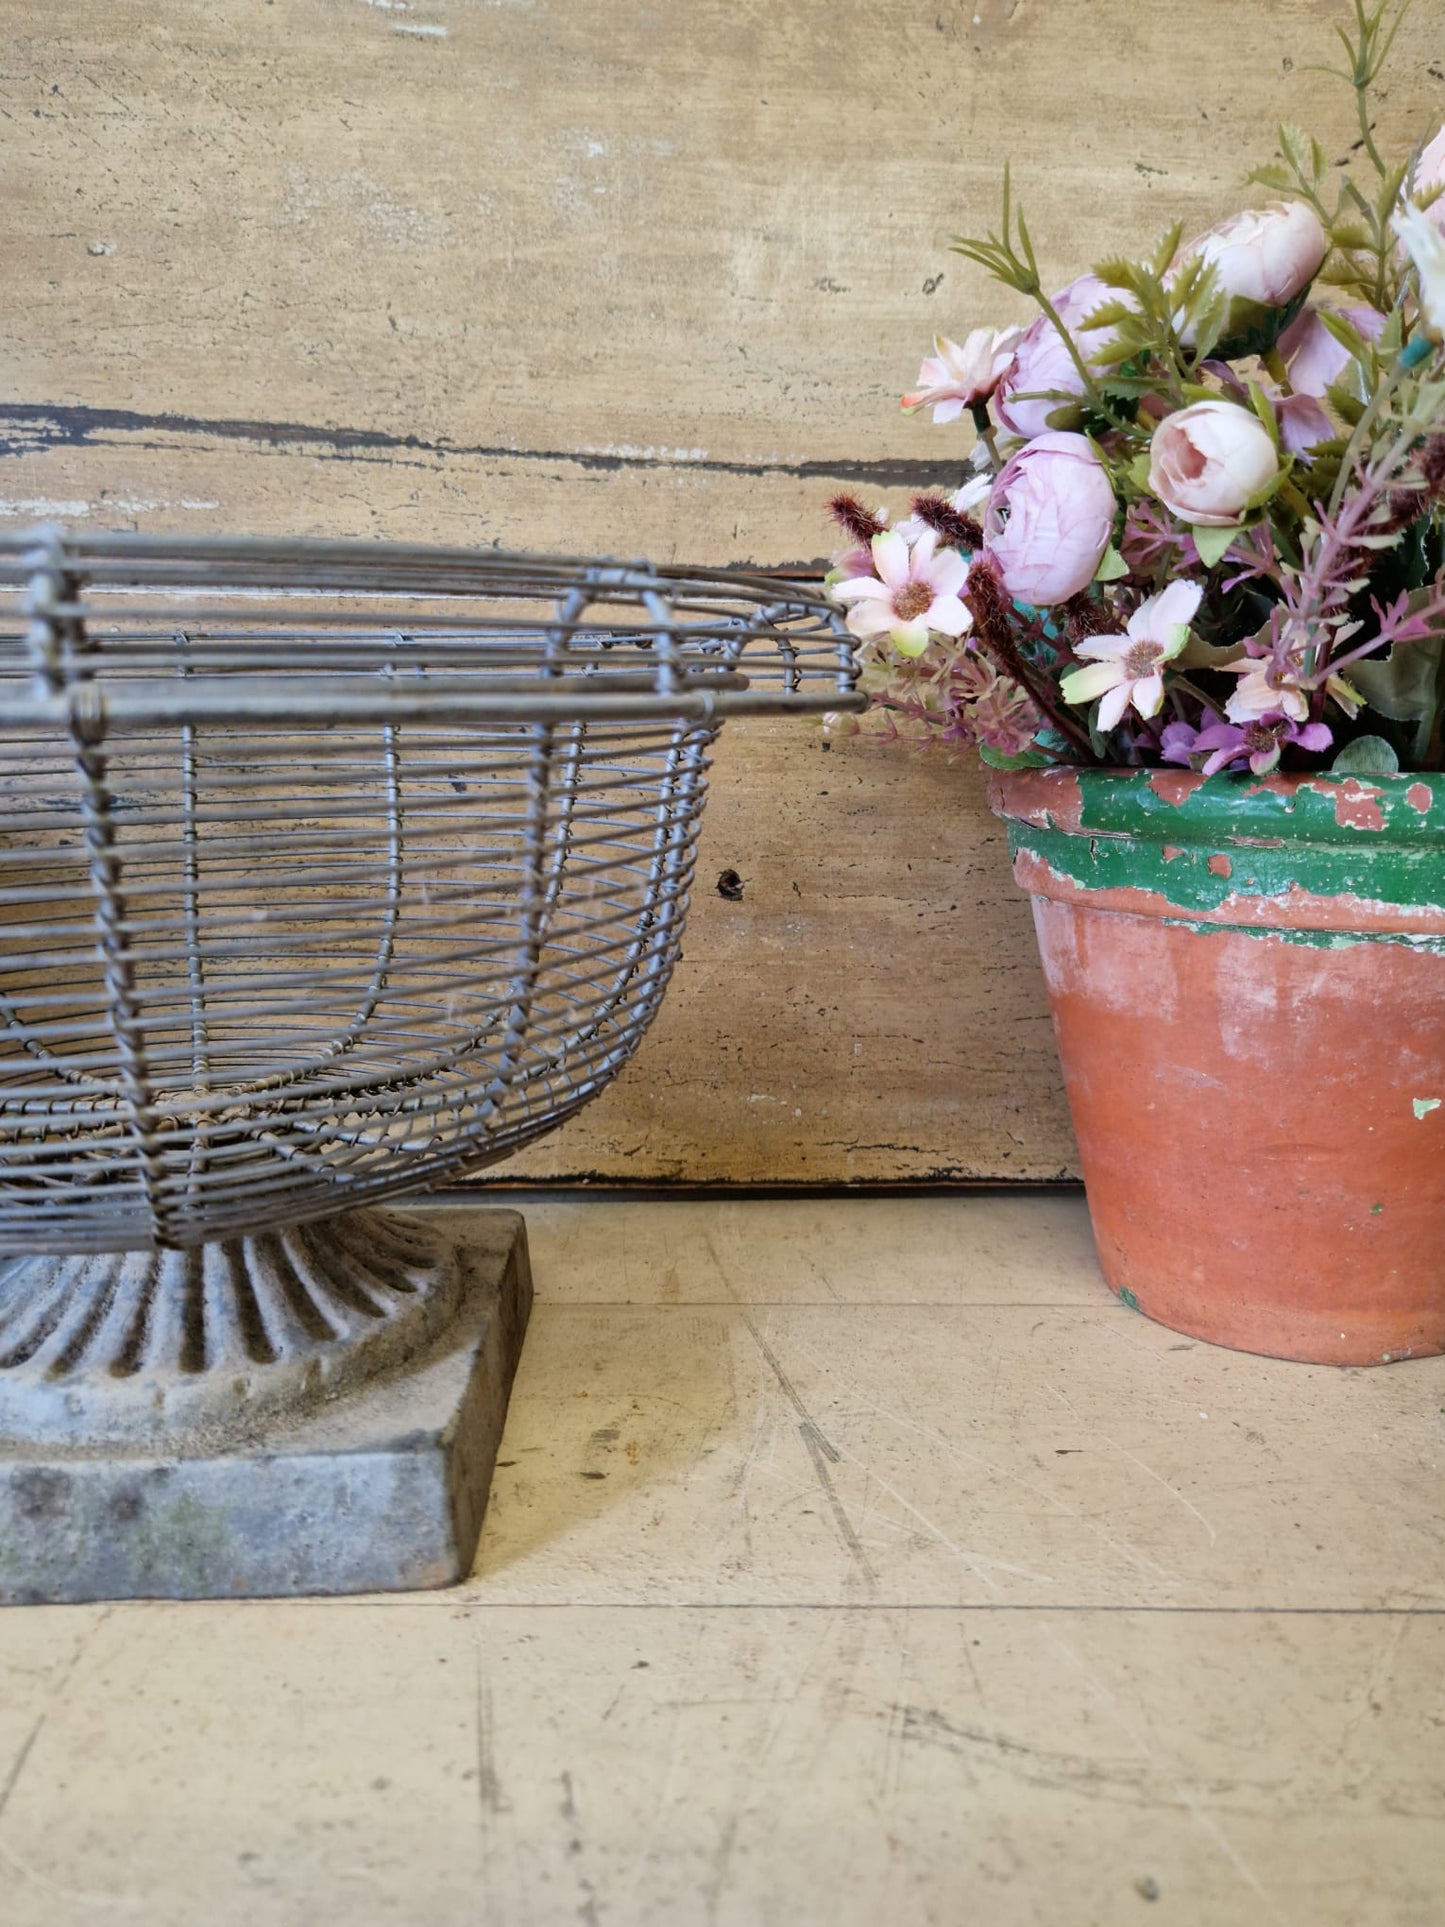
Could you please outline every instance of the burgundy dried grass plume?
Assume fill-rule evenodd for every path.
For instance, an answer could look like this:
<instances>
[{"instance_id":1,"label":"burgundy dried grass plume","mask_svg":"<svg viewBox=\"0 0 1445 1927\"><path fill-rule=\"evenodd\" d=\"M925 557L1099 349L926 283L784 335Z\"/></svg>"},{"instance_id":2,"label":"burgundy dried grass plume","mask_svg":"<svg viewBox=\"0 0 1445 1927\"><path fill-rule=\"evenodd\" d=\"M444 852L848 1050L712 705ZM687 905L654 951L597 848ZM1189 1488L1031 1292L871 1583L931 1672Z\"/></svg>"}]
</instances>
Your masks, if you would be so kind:
<instances>
[{"instance_id":1,"label":"burgundy dried grass plume","mask_svg":"<svg viewBox=\"0 0 1445 1927\"><path fill-rule=\"evenodd\" d=\"M913 496L911 504L912 513L945 543L978 552L983 546L983 532L979 523L972 517L960 511L943 495L926 493Z\"/></svg>"},{"instance_id":2,"label":"burgundy dried grass plume","mask_svg":"<svg viewBox=\"0 0 1445 1927\"><path fill-rule=\"evenodd\" d=\"M873 537L887 528L886 518L877 512L867 509L857 497L841 491L830 499L827 506L832 517L853 540L863 545L870 543Z\"/></svg>"}]
</instances>

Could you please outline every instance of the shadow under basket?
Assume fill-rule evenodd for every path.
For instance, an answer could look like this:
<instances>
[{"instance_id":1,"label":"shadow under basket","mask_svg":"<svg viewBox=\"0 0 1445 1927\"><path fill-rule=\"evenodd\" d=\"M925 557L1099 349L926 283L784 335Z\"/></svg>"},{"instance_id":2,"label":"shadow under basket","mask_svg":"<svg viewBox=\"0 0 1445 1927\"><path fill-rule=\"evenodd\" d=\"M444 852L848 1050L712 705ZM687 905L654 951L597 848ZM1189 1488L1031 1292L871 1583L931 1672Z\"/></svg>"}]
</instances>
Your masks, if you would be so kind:
<instances>
[{"instance_id":1,"label":"shadow under basket","mask_svg":"<svg viewBox=\"0 0 1445 1927\"><path fill-rule=\"evenodd\" d=\"M1100 1261L1106 1280L1126 1303L1180 1332L1247 1351L1332 1364L1386 1363L1445 1351L1445 777L1247 776L1053 769L998 773L990 786L993 809L1007 822L1015 879L1030 895Z\"/></svg>"},{"instance_id":2,"label":"shadow under basket","mask_svg":"<svg viewBox=\"0 0 1445 1927\"><path fill-rule=\"evenodd\" d=\"M0 1275L0 1600L348 1592L439 1585L464 1575L472 1561L531 1295L523 1224L512 1212L378 1207L500 1160L579 1110L627 1063L659 1007L679 952L712 744L728 715L858 709L853 649L836 612L806 585L728 572L372 545L81 535L50 529L0 539L0 1255L13 1261Z\"/></svg>"}]
</instances>

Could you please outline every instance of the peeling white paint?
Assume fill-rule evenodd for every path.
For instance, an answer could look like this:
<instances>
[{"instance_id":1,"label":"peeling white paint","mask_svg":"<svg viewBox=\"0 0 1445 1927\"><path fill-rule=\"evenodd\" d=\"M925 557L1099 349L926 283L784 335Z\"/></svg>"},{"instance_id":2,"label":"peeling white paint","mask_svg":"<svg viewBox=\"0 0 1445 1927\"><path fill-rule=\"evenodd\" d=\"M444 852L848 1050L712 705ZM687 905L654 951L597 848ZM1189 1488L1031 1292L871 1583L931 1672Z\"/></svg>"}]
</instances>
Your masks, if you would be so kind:
<instances>
[{"instance_id":1,"label":"peeling white paint","mask_svg":"<svg viewBox=\"0 0 1445 1927\"><path fill-rule=\"evenodd\" d=\"M408 34L413 36L443 38L448 37L448 28L437 24L422 24L393 23L391 30L395 33Z\"/></svg>"},{"instance_id":2,"label":"peeling white paint","mask_svg":"<svg viewBox=\"0 0 1445 1927\"><path fill-rule=\"evenodd\" d=\"M222 506L216 499L182 498L177 503L164 499L137 498L126 496L111 496L96 502L50 498L0 498L0 517L11 518L27 516L76 520L116 513L138 515L177 508L188 511L210 511Z\"/></svg>"},{"instance_id":3,"label":"peeling white paint","mask_svg":"<svg viewBox=\"0 0 1445 1927\"><path fill-rule=\"evenodd\" d=\"M40 516L76 519L91 515L90 503L83 501L46 498L18 498L14 499L0 499L0 517Z\"/></svg>"},{"instance_id":4,"label":"peeling white paint","mask_svg":"<svg viewBox=\"0 0 1445 1927\"><path fill-rule=\"evenodd\" d=\"M581 453L628 460L657 460L683 463L709 460L708 450L698 447L689 449L654 445L609 444L600 447L586 446Z\"/></svg>"},{"instance_id":5,"label":"peeling white paint","mask_svg":"<svg viewBox=\"0 0 1445 1927\"><path fill-rule=\"evenodd\" d=\"M285 169L285 195L280 218L299 227L341 216L350 218L363 235L398 250L435 245L445 237L448 219L440 210L416 207L399 199L384 183L361 171L326 177L293 163Z\"/></svg>"}]
</instances>

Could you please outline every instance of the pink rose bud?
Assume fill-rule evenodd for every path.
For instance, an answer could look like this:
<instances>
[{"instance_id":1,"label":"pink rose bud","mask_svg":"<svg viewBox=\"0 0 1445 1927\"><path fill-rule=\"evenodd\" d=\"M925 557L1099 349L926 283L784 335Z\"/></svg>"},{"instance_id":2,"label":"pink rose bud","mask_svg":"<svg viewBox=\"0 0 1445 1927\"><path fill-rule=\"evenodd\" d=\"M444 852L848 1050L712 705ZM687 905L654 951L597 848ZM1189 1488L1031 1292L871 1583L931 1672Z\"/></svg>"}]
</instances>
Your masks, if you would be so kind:
<instances>
[{"instance_id":1,"label":"pink rose bud","mask_svg":"<svg viewBox=\"0 0 1445 1927\"><path fill-rule=\"evenodd\" d=\"M1117 502L1107 473L1085 436L1070 432L1048 431L1037 436L1007 462L994 481L984 515L984 551L1010 595L1044 608L1066 600L1090 584L1111 538Z\"/></svg>"},{"instance_id":2,"label":"pink rose bud","mask_svg":"<svg viewBox=\"0 0 1445 1927\"><path fill-rule=\"evenodd\" d=\"M1330 332L1315 309L1305 309L1279 337L1277 346L1284 361L1294 395L1323 399L1329 386L1339 381L1353 360L1347 348ZM1342 317L1367 341L1378 339L1387 318L1377 310L1362 305L1341 310Z\"/></svg>"},{"instance_id":3,"label":"pink rose bud","mask_svg":"<svg viewBox=\"0 0 1445 1927\"><path fill-rule=\"evenodd\" d=\"M1150 451L1149 488L1184 522L1208 527L1236 524L1249 502L1279 471L1279 459L1272 438L1252 411L1229 400L1203 400L1164 418L1153 433Z\"/></svg>"},{"instance_id":4,"label":"pink rose bud","mask_svg":"<svg viewBox=\"0 0 1445 1927\"><path fill-rule=\"evenodd\" d=\"M1217 354L1228 360L1270 348L1290 307L1302 297L1323 262L1329 243L1316 213L1304 202L1289 202L1241 212L1216 225L1185 247L1183 259L1201 258L1213 268L1229 304ZM1187 324L1180 334L1187 346L1193 338Z\"/></svg>"},{"instance_id":5,"label":"pink rose bud","mask_svg":"<svg viewBox=\"0 0 1445 1927\"><path fill-rule=\"evenodd\" d=\"M1064 339L1045 316L1040 315L1022 334L997 389L996 412L1003 427L1026 439L1042 434L1049 428L1049 417L1084 392L1084 381ZM1090 353L1114 335L1111 326L1091 331L1080 326L1084 317L1110 300L1132 299L1106 287L1095 274L1084 274L1052 298L1052 304L1091 372L1097 372Z\"/></svg>"},{"instance_id":6,"label":"pink rose bud","mask_svg":"<svg viewBox=\"0 0 1445 1927\"><path fill-rule=\"evenodd\" d=\"M1186 257L1200 256L1211 265L1227 294L1270 307L1285 307L1311 283L1327 252L1327 239L1317 215L1305 202L1273 203L1262 209L1241 211L1213 227L1186 248Z\"/></svg>"}]
</instances>

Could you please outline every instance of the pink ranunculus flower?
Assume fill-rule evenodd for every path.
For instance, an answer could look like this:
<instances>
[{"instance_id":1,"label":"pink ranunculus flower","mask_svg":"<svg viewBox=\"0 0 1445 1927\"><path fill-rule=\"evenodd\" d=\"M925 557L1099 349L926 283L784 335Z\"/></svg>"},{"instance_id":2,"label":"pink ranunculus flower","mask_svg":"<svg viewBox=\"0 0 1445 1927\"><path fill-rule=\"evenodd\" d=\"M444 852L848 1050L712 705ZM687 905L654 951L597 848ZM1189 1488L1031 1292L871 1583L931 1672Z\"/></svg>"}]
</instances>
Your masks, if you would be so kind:
<instances>
[{"instance_id":1,"label":"pink ranunculus flower","mask_svg":"<svg viewBox=\"0 0 1445 1927\"><path fill-rule=\"evenodd\" d=\"M1015 326L998 332L985 328L973 330L961 345L942 335L934 337L934 356L923 359L916 390L902 396L901 406L907 413L932 404L934 423L946 423L957 419L966 409L988 400L1009 364L1023 330Z\"/></svg>"},{"instance_id":2,"label":"pink ranunculus flower","mask_svg":"<svg viewBox=\"0 0 1445 1927\"><path fill-rule=\"evenodd\" d=\"M1066 343L1052 323L1042 314L1023 332L999 383L996 413L1002 426L1028 440L1049 429L1048 417L1084 392L1084 382ZM1086 316L1110 300L1126 299L1091 273L1081 276L1053 297L1052 304L1091 372L1096 367L1090 355L1112 336L1113 328L1087 329L1081 325Z\"/></svg>"},{"instance_id":3,"label":"pink ranunculus flower","mask_svg":"<svg viewBox=\"0 0 1445 1927\"><path fill-rule=\"evenodd\" d=\"M1329 242L1318 216L1306 203L1276 202L1262 209L1246 210L1225 219L1185 246L1180 260L1201 259L1212 267L1230 304L1224 330L1225 339L1251 333L1273 311L1284 311L1306 290L1324 261ZM1180 336L1188 345L1190 337L1187 327Z\"/></svg>"},{"instance_id":4,"label":"pink ranunculus flower","mask_svg":"<svg viewBox=\"0 0 1445 1927\"><path fill-rule=\"evenodd\" d=\"M972 626L972 617L958 595L967 577L968 565L954 549L936 552L937 536L927 528L910 544L897 530L884 531L872 539L871 552L875 576L861 576L834 584L829 591L834 600L849 607L845 623L850 632L866 640L886 635L901 655L918 658L927 649L931 632L957 638Z\"/></svg>"},{"instance_id":5,"label":"pink ranunculus flower","mask_svg":"<svg viewBox=\"0 0 1445 1927\"><path fill-rule=\"evenodd\" d=\"M1101 697L1097 723L1103 732L1115 728L1131 704L1142 718L1157 716L1164 700L1163 667L1182 652L1188 637L1190 623L1203 596L1200 584L1178 579L1157 595L1146 599L1129 619L1125 634L1093 637L1077 645L1075 653L1086 660L1087 666L1068 671L1059 684L1065 700L1078 705Z\"/></svg>"},{"instance_id":6,"label":"pink ranunculus flower","mask_svg":"<svg viewBox=\"0 0 1445 1927\"><path fill-rule=\"evenodd\" d=\"M1182 520L1195 525L1223 527L1237 522L1248 504L1278 473L1279 459L1272 438L1251 410L1224 399L1207 399L1166 416L1154 431L1150 448L1149 489Z\"/></svg>"},{"instance_id":7,"label":"pink ranunculus flower","mask_svg":"<svg viewBox=\"0 0 1445 1927\"><path fill-rule=\"evenodd\" d=\"M1048 430L1014 454L995 478L983 518L984 550L1008 593L1041 608L1061 602L1086 587L1094 577L1112 535L1116 504L1113 488L1105 469L1085 436L1070 432Z\"/></svg>"},{"instance_id":8,"label":"pink ranunculus flower","mask_svg":"<svg viewBox=\"0 0 1445 1927\"><path fill-rule=\"evenodd\" d=\"M1285 365L1294 395L1323 399L1329 386L1338 382L1353 360L1347 348L1329 331L1315 308L1304 309L1278 339L1277 347ZM1378 339L1387 318L1376 309L1366 306L1353 306L1339 311L1342 317L1366 340Z\"/></svg>"}]
</instances>

